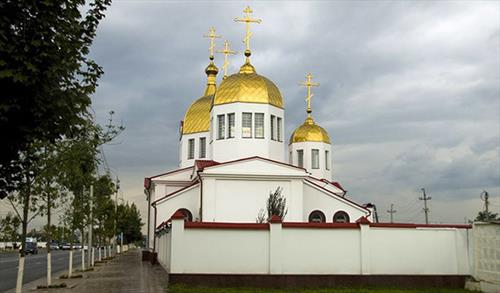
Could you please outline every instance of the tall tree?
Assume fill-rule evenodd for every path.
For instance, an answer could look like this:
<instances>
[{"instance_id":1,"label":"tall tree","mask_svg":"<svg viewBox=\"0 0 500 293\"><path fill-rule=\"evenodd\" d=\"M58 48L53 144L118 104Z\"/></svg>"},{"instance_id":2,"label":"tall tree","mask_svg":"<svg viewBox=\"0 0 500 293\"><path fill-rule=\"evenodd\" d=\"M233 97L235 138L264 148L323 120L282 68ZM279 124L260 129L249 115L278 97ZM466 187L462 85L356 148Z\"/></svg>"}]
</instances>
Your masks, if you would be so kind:
<instances>
[{"instance_id":1,"label":"tall tree","mask_svg":"<svg viewBox=\"0 0 500 293\"><path fill-rule=\"evenodd\" d=\"M104 16L104 11L112 0L94 0L88 7L85 0L56 0L34 1L2 0L0 4L0 89L0 131L2 135L0 151L0 198L4 198L10 191L19 191L26 182L25 166L28 159L36 161L36 157L24 156L29 152L34 142L52 142L64 136L72 136L86 118L91 101L90 96L95 90L97 82L103 71L88 55L99 22Z\"/></svg>"}]
</instances>

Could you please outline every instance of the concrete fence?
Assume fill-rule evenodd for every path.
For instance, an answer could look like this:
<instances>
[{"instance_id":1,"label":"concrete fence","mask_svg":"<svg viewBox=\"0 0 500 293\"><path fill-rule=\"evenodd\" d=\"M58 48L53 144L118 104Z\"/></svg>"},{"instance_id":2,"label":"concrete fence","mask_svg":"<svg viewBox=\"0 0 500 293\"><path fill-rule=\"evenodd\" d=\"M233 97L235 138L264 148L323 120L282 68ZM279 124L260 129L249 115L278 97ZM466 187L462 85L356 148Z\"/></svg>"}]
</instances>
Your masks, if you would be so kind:
<instances>
[{"instance_id":1,"label":"concrete fence","mask_svg":"<svg viewBox=\"0 0 500 293\"><path fill-rule=\"evenodd\" d=\"M473 275L479 286L473 288L486 292L500 292L500 222L495 223L474 223L473 228Z\"/></svg>"},{"instance_id":2,"label":"concrete fence","mask_svg":"<svg viewBox=\"0 0 500 293\"><path fill-rule=\"evenodd\" d=\"M268 224L238 223L207 223L185 222L181 219L173 218L170 223L165 223L163 232L155 238L159 263L171 274L248 274L291 275L295 274L320 275L441 275L463 276L471 275L470 234L470 226L460 225L375 224L366 222L356 223L282 223L279 219Z\"/></svg>"}]
</instances>

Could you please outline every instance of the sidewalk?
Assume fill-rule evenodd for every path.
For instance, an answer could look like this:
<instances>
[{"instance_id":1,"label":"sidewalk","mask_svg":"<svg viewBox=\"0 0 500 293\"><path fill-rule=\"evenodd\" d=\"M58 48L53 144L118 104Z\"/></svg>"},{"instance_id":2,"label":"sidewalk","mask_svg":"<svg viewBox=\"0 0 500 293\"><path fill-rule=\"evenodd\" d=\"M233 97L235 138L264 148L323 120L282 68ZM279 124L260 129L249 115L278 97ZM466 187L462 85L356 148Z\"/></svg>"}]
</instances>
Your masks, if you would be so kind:
<instances>
[{"instance_id":1,"label":"sidewalk","mask_svg":"<svg viewBox=\"0 0 500 293\"><path fill-rule=\"evenodd\" d=\"M141 249L135 249L124 253L107 262L95 267L94 271L84 273L81 279L64 280L54 279L52 283L67 283L70 288L58 289L44 289L36 290L36 285L44 284L43 280L38 280L24 286L23 292L46 292L69 293L89 293L112 292L166 292L168 279L167 274L159 265L153 266L148 262L141 262Z\"/></svg>"}]
</instances>

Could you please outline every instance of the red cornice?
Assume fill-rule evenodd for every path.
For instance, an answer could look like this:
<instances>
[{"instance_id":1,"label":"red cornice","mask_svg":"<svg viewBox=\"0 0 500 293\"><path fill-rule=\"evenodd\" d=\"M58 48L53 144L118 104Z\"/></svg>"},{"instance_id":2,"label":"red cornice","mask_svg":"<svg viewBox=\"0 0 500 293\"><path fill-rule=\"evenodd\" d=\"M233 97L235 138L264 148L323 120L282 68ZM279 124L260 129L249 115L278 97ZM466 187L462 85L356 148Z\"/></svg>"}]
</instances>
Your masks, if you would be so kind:
<instances>
[{"instance_id":1,"label":"red cornice","mask_svg":"<svg viewBox=\"0 0 500 293\"><path fill-rule=\"evenodd\" d=\"M235 223L213 222L185 222L185 228L198 229L227 229L250 230L269 230L269 224L265 223Z\"/></svg>"},{"instance_id":2,"label":"red cornice","mask_svg":"<svg viewBox=\"0 0 500 293\"><path fill-rule=\"evenodd\" d=\"M200 182L198 181L194 181L193 183L187 186L175 191L160 198L151 203L151 205L156 206L156 204L157 202L162 200L173 195L174 195L187 189L194 186Z\"/></svg>"}]
</instances>

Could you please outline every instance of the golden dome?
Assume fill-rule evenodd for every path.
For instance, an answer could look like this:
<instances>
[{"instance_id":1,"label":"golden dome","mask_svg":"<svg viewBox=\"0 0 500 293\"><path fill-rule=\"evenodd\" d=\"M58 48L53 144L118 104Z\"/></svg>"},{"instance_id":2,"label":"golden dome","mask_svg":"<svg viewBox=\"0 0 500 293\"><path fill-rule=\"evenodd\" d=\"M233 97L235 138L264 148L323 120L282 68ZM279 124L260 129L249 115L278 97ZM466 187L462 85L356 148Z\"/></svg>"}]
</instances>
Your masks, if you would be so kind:
<instances>
[{"instance_id":1,"label":"golden dome","mask_svg":"<svg viewBox=\"0 0 500 293\"><path fill-rule=\"evenodd\" d=\"M315 123L311 117L308 117L303 124L296 129L292 134L290 139L290 143L305 142L322 142L330 144L330 139L327 131Z\"/></svg>"},{"instance_id":2,"label":"golden dome","mask_svg":"<svg viewBox=\"0 0 500 293\"><path fill-rule=\"evenodd\" d=\"M232 103L236 102L253 103L270 104L280 108L284 108L284 102L279 90L275 84L264 76L259 75L255 72L255 68L251 65L248 60L240 69L239 73L231 75L224 79L218 88L213 101L213 105L218 105Z\"/></svg>"},{"instance_id":3,"label":"golden dome","mask_svg":"<svg viewBox=\"0 0 500 293\"><path fill-rule=\"evenodd\" d=\"M213 98L213 95L209 95L200 98L191 104L188 110L185 115L182 130L182 135L186 134L209 131L210 121L210 110Z\"/></svg>"}]
</instances>

